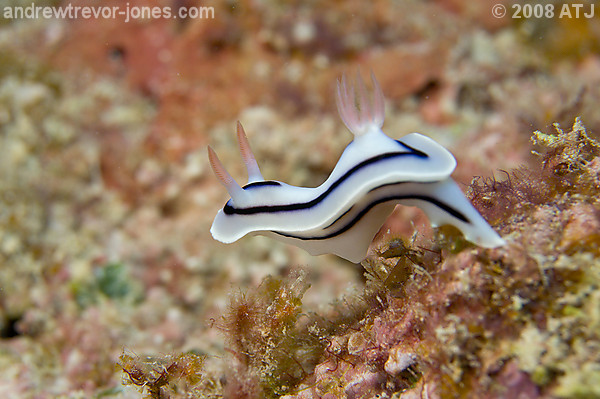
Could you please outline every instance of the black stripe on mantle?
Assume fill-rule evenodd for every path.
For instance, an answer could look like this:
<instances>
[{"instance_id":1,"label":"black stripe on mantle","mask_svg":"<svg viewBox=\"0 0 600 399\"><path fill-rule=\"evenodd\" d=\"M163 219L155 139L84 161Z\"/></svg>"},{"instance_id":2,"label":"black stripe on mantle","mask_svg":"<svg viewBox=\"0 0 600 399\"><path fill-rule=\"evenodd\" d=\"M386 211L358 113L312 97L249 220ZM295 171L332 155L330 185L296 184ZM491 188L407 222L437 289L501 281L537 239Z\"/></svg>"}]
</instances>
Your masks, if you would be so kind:
<instances>
[{"instance_id":1,"label":"black stripe on mantle","mask_svg":"<svg viewBox=\"0 0 600 399\"><path fill-rule=\"evenodd\" d=\"M349 222L343 227L336 231L326 235L322 236L304 237L277 231L271 231L274 233L286 237L293 238L305 241L314 240L323 240L333 238L344 233L349 230L363 218L371 209L380 204L391 201L408 200L420 200L428 202L434 205L465 223L470 223L469 219L461 212L441 201L435 198L424 195L417 194L413 195L393 195L380 198L370 203Z\"/></svg>"},{"instance_id":2,"label":"black stripe on mantle","mask_svg":"<svg viewBox=\"0 0 600 399\"><path fill-rule=\"evenodd\" d=\"M363 168L383 160L399 157L410 156L415 156L421 158L428 158L427 154L408 145L398 140L394 140L410 152L389 152L370 158L359 163L349 170L337 180L333 182L329 188L315 199L307 202L282 205L266 205L241 208L232 207L229 202L224 206L223 211L226 215L231 215L235 214L242 215L248 215L262 213L271 213L291 211L308 209L315 206L321 202L346 180ZM276 185L275 182L268 181L261 184L252 183L245 188L261 185Z\"/></svg>"}]
</instances>

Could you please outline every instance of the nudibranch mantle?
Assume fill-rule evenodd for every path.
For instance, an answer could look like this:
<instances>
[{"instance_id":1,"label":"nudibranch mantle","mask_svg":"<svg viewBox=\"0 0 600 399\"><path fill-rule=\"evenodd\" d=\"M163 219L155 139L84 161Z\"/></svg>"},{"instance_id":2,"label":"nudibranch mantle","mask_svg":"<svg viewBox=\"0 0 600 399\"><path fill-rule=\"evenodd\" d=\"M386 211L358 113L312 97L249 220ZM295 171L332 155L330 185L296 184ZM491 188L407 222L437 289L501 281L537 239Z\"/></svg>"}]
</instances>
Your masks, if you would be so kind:
<instances>
[{"instance_id":1,"label":"nudibranch mantle","mask_svg":"<svg viewBox=\"0 0 600 399\"><path fill-rule=\"evenodd\" d=\"M301 247L313 255L332 253L353 262L359 262L364 259L371 241L398 203L421 208L427 215L432 225L452 224L460 229L466 238L484 247L499 247L505 243L471 205L457 185L450 177L456 166L456 161L450 152L430 138L418 133L411 133L398 140L391 139L382 130L384 109L382 91L372 75L375 94L370 102L360 75L357 79L358 96L352 87L348 88L344 77L338 84L337 101L340 116L355 138L345 149L329 177L319 186L314 188L296 187L277 181L263 179L241 124L238 123L238 139L243 159L248 171L249 182L241 188L224 168L213 150L209 146L209 160L216 175L232 197L217 214L210 231L216 240L229 244L248 234L262 234Z\"/></svg>"}]
</instances>

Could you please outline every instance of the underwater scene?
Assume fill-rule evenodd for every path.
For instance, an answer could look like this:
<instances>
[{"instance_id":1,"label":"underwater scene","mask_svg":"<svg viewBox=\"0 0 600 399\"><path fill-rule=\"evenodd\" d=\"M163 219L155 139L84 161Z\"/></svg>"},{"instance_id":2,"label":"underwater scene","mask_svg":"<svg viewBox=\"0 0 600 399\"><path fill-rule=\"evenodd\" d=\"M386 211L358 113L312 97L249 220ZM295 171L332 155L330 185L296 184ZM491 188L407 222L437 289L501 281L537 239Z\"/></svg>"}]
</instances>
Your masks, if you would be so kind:
<instances>
[{"instance_id":1,"label":"underwater scene","mask_svg":"<svg viewBox=\"0 0 600 399\"><path fill-rule=\"evenodd\" d=\"M10 399L140 399L273 399L444 399L448 398L519 399L600 399L600 4L592 0L378 0L370 1L204 0L4 0L0 2L0 397Z\"/></svg>"}]
</instances>

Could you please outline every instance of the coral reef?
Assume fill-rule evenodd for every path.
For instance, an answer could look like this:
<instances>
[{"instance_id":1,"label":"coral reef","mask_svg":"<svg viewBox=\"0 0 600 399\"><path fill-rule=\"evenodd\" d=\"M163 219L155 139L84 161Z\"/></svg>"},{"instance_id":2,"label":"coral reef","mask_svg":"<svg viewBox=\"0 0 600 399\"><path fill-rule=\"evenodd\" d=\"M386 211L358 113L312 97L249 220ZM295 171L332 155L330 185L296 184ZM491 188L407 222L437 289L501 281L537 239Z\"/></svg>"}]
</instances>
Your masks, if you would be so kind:
<instances>
[{"instance_id":1,"label":"coral reef","mask_svg":"<svg viewBox=\"0 0 600 399\"><path fill-rule=\"evenodd\" d=\"M366 284L361 296L349 298L328 313L303 315L301 299L308 288L305 271L295 271L284 279L267 277L254 292L234 295L219 326L228 338L230 366L223 387L213 383L215 376L206 378L201 396L210 394L228 397L340 398L393 397L470 397L585 398L597 396L599 355L600 263L598 259L600 215L595 194L600 186L598 171L598 142L590 137L579 118L568 132L557 126L555 135L533 134L532 141L539 145L537 170L509 172L503 181L475 179L469 188L475 204L498 219L497 226L510 243L504 248L485 250L471 246L452 230L439 229L434 239L409 240L391 237L364 263ZM569 181L578 181L576 185L565 185L565 167L550 167L568 161ZM164 377L151 377L153 383ZM515 204L506 204L506 196Z\"/></svg>"},{"instance_id":2,"label":"coral reef","mask_svg":"<svg viewBox=\"0 0 600 399\"><path fill-rule=\"evenodd\" d=\"M520 170L501 182L474 180L470 189L485 206L482 211L501 216L498 225L509 243L505 248L490 250L467 248L462 244L447 245L453 233L443 232L426 248L396 239L380 249L377 256L363 263L367 271L367 284L364 299L372 304L355 329L329 338L335 352L325 352L325 358L298 394L289 397L369 397L376 394L400 397L548 397L597 397L599 351L598 316L598 254L600 217L596 195L600 187L596 167L598 160L597 141L589 137L579 118L568 133L556 126L557 134L550 136L535 132L532 138L543 148L539 170L525 174ZM578 168L569 177L582 182L565 191L563 168L549 168L564 159ZM506 196L525 205L506 213ZM543 197L525 195L541 186L547 189ZM448 253L447 248L455 248L455 253Z\"/></svg>"},{"instance_id":3,"label":"coral reef","mask_svg":"<svg viewBox=\"0 0 600 399\"><path fill-rule=\"evenodd\" d=\"M0 393L5 398L87 398L356 397L600 398L599 190L600 72L598 17L582 20L494 18L488 6L460 0L346 2L241 1L214 2L214 18L162 19L10 19L0 16ZM424 216L411 208L398 208L375 239L369 259L361 267L330 257L311 257L296 249L255 237L227 247L213 241L208 231L212 218L225 199L206 162L204 144L216 143L236 179L244 175L232 134L237 118L246 126L265 177L278 176L295 185L316 186L324 180L349 137L335 114L334 79L355 69L374 70L387 97L385 131L395 138L414 130L433 137L458 156L456 178L476 206L510 244L493 252L472 246L451 228L429 229ZM129 6L191 7L199 4L191 0L134 0ZM39 0L34 5L64 7L68 1ZM31 0L10 0L3 7L32 6ZM77 0L73 6L99 5L87 0ZM108 0L101 5L120 6L120 0Z\"/></svg>"},{"instance_id":4,"label":"coral reef","mask_svg":"<svg viewBox=\"0 0 600 399\"><path fill-rule=\"evenodd\" d=\"M123 353L119 359L119 365L125 374L124 383L139 386L142 390L146 390L149 398L157 399L169 397L168 390L172 393L179 393L185 395L193 395L192 386L194 390L200 390L199 383L202 378L201 369L203 361L203 357L192 353L184 353L176 355L169 355L158 358L154 358L148 357L143 359L138 356L133 354Z\"/></svg>"}]
</instances>

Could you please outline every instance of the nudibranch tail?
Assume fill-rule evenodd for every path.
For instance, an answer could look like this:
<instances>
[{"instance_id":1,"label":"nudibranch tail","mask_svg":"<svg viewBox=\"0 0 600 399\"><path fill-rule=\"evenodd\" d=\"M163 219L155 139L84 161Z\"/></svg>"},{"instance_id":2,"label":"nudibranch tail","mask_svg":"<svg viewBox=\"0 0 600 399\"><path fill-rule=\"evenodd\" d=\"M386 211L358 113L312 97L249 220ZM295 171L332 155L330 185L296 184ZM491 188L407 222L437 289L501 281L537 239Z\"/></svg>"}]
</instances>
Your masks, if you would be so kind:
<instances>
[{"instance_id":1,"label":"nudibranch tail","mask_svg":"<svg viewBox=\"0 0 600 399\"><path fill-rule=\"evenodd\" d=\"M343 122L354 135L362 135L369 131L371 127L381 128L383 124L385 111L383 93L373 73L371 75L374 92L372 102L369 98L365 84L360 74L357 74L356 82L358 93L353 85L347 85L345 74L337 84L336 102L339 114Z\"/></svg>"},{"instance_id":2,"label":"nudibranch tail","mask_svg":"<svg viewBox=\"0 0 600 399\"><path fill-rule=\"evenodd\" d=\"M260 171L255 157L252 151L248 140L242 125L238 120L237 125L237 137L243 161L246 167L248 174L248 183L251 183L264 180Z\"/></svg>"},{"instance_id":3,"label":"nudibranch tail","mask_svg":"<svg viewBox=\"0 0 600 399\"><path fill-rule=\"evenodd\" d=\"M215 151L208 145L208 152L209 162L213 171L221 184L225 187L230 195L233 202L234 203L238 202L243 199L246 195L243 189L233 178L227 171L222 164L217 155Z\"/></svg>"}]
</instances>

